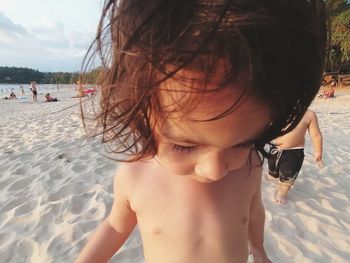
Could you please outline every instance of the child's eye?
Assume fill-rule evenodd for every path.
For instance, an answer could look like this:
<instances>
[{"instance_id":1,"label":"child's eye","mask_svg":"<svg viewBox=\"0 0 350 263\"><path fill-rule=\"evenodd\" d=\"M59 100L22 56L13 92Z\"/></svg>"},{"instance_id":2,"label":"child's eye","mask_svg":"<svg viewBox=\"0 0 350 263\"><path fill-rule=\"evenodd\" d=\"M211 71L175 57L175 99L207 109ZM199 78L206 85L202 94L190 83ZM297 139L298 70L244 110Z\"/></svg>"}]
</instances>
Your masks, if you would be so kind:
<instances>
[{"instance_id":1,"label":"child's eye","mask_svg":"<svg viewBox=\"0 0 350 263\"><path fill-rule=\"evenodd\" d=\"M233 147L240 148L250 148L255 144L252 142L249 142L245 143L239 144Z\"/></svg>"},{"instance_id":2,"label":"child's eye","mask_svg":"<svg viewBox=\"0 0 350 263\"><path fill-rule=\"evenodd\" d=\"M197 147L195 146L184 146L176 144L174 144L173 143L172 148L174 151L188 153L192 151Z\"/></svg>"}]
</instances>

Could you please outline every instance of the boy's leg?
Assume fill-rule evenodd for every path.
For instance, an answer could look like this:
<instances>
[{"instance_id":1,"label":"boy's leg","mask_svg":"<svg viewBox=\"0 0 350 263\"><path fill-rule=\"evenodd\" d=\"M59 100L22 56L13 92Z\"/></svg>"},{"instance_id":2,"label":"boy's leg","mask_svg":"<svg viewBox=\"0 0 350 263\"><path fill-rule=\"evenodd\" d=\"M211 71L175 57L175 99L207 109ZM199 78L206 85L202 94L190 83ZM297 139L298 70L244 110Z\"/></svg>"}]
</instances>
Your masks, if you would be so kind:
<instances>
[{"instance_id":1,"label":"boy's leg","mask_svg":"<svg viewBox=\"0 0 350 263\"><path fill-rule=\"evenodd\" d=\"M304 153L303 149L293 149L291 150L287 150L283 151L280 162L279 171L279 179L277 187L277 192L275 202L281 204L287 204L287 195L290 189L293 185L297 177L302 165L304 158Z\"/></svg>"},{"instance_id":2,"label":"boy's leg","mask_svg":"<svg viewBox=\"0 0 350 263\"><path fill-rule=\"evenodd\" d=\"M294 182L291 181L287 182L281 182L279 179L276 185L276 194L275 201L278 205L279 204L283 205L287 203L287 195L290 189Z\"/></svg>"},{"instance_id":3,"label":"boy's leg","mask_svg":"<svg viewBox=\"0 0 350 263\"><path fill-rule=\"evenodd\" d=\"M268 159L268 165L269 173L266 178L268 180L273 181L277 181L279 177L278 165L277 161L278 157L278 149L276 146L272 145L271 147L270 145L270 150L269 152L270 156Z\"/></svg>"}]
</instances>

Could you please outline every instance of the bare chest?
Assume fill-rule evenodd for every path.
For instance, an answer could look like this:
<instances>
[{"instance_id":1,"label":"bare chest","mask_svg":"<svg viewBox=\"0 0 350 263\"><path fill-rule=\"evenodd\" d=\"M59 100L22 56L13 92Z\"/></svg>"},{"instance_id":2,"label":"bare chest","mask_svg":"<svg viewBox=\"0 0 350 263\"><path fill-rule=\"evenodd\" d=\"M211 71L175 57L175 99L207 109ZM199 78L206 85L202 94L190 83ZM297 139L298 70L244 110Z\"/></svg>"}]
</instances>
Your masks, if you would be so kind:
<instances>
[{"instance_id":1,"label":"bare chest","mask_svg":"<svg viewBox=\"0 0 350 263\"><path fill-rule=\"evenodd\" d=\"M219 255L237 254L233 248L243 251L246 249L248 228L250 201L252 197L254 178L246 177L213 184L187 184L161 185L160 188L153 186L147 189L149 190L133 200L132 207L137 215L138 222L144 243L145 254L154 247L158 247L158 252L160 247L162 251L172 251L172 246L181 247L181 254L186 258L192 258L188 255L196 253L195 257L198 258L202 257L207 259L215 255L217 260Z\"/></svg>"}]
</instances>

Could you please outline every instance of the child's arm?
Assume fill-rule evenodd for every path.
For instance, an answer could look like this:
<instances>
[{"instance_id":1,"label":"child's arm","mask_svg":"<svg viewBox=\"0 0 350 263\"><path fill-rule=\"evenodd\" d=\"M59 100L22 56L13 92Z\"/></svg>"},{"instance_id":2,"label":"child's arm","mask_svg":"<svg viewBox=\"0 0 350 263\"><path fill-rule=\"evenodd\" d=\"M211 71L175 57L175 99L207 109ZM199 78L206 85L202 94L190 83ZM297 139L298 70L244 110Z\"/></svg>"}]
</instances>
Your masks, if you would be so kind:
<instances>
[{"instance_id":1,"label":"child's arm","mask_svg":"<svg viewBox=\"0 0 350 263\"><path fill-rule=\"evenodd\" d=\"M257 176L258 178L255 192L251 202L250 210L248 231L250 248L250 252L254 258L254 262L265 263L272 262L268 258L265 252L263 244L264 242L264 235L265 213L265 209L264 209L261 197L261 187L262 167L254 168L255 173L250 176Z\"/></svg>"},{"instance_id":2,"label":"child's arm","mask_svg":"<svg viewBox=\"0 0 350 263\"><path fill-rule=\"evenodd\" d=\"M110 215L103 221L86 245L77 259L74 263L89 263L106 262L115 254L125 241L133 229L137 222L135 213L131 209L128 203L126 192L128 188L127 178L127 174L122 174L121 170L119 170L114 181L114 201Z\"/></svg>"},{"instance_id":3,"label":"child's arm","mask_svg":"<svg viewBox=\"0 0 350 263\"><path fill-rule=\"evenodd\" d=\"M319 127L317 117L315 113L311 111L310 112L310 117L309 132L312 144L313 144L314 152L314 160L319 167L322 168L323 166L322 156L323 152L323 137Z\"/></svg>"}]
</instances>

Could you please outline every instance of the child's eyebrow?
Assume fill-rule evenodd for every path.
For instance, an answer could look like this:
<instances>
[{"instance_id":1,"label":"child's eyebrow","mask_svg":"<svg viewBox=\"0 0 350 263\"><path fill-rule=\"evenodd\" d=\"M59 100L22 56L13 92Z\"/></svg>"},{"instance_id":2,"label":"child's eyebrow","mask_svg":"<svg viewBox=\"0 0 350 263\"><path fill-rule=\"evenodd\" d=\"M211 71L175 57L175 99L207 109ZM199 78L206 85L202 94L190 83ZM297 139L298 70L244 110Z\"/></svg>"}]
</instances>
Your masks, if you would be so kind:
<instances>
[{"instance_id":1,"label":"child's eyebrow","mask_svg":"<svg viewBox=\"0 0 350 263\"><path fill-rule=\"evenodd\" d=\"M162 133L161 131L162 136L166 137L167 139L172 141L181 142L189 144L193 144L202 145L203 143L201 142L189 139L178 136L173 135L169 133L163 131Z\"/></svg>"},{"instance_id":2,"label":"child's eyebrow","mask_svg":"<svg viewBox=\"0 0 350 263\"><path fill-rule=\"evenodd\" d=\"M168 132L164 131L162 131L161 134L169 140L182 143L198 145L204 145L205 143L197 141L190 139L184 138L180 136L176 136ZM253 143L261 137L262 132L259 132L258 135L256 135L251 138L250 138L238 143L236 143L233 145L230 146L232 147L240 145L252 144Z\"/></svg>"}]
</instances>

